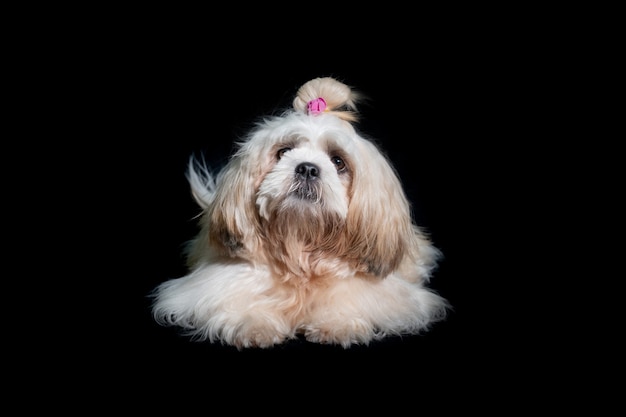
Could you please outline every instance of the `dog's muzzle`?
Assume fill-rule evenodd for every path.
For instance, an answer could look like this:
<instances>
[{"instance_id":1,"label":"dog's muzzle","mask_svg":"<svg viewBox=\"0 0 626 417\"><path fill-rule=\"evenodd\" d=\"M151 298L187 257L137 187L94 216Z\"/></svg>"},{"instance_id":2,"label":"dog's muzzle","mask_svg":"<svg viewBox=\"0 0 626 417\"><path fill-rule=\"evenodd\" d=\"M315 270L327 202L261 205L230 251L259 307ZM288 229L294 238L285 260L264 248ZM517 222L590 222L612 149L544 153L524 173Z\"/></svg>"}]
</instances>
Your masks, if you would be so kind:
<instances>
[{"instance_id":1,"label":"dog's muzzle","mask_svg":"<svg viewBox=\"0 0 626 417\"><path fill-rule=\"evenodd\" d=\"M304 162L297 165L295 169L294 183L290 191L292 194L302 199L316 201L320 199L320 171L317 165L308 162Z\"/></svg>"}]
</instances>

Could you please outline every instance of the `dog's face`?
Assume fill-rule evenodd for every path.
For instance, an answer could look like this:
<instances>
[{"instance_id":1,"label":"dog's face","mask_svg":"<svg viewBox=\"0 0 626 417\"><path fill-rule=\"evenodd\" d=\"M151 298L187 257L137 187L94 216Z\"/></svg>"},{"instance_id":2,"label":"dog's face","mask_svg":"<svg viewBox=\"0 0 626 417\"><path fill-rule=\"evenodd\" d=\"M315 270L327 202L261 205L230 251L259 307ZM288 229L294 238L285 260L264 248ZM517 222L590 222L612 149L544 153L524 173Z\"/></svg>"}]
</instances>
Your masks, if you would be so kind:
<instances>
[{"instance_id":1,"label":"dog's face","mask_svg":"<svg viewBox=\"0 0 626 417\"><path fill-rule=\"evenodd\" d=\"M347 217L354 173L355 149L350 126L334 118L324 121L321 116L315 119L308 118L292 124L291 131L284 132L281 136L268 141L261 139L261 143L252 144L253 148L258 145L265 152L266 162L264 169L257 174L259 180L256 203L260 217L266 221L273 222L285 217L306 222L314 218L319 221L326 219L342 223ZM304 225L293 225L298 229Z\"/></svg>"}]
</instances>

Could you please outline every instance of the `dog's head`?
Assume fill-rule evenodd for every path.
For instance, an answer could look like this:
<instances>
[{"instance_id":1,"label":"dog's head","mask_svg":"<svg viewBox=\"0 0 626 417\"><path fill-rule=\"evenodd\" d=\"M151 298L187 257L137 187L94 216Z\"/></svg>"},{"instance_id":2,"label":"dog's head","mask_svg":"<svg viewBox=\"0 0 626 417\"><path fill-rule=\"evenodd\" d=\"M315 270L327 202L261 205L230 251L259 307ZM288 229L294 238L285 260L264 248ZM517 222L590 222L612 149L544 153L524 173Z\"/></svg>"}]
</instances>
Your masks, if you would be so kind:
<instances>
[{"instance_id":1,"label":"dog's head","mask_svg":"<svg viewBox=\"0 0 626 417\"><path fill-rule=\"evenodd\" d=\"M254 127L213 183L207 172L189 171L195 197L205 210L201 221L202 231L190 247L189 258L191 265L199 262L210 253L245 259L266 265L285 276L313 277L333 270L335 275L358 273L383 277L399 267L406 257L426 258L426 254L420 254L420 233L412 222L409 205L395 171L386 157L373 142L360 135L351 124L357 120L355 105L360 96L347 86L332 78L316 78L300 88L290 110L279 116L265 119Z\"/></svg>"}]
</instances>

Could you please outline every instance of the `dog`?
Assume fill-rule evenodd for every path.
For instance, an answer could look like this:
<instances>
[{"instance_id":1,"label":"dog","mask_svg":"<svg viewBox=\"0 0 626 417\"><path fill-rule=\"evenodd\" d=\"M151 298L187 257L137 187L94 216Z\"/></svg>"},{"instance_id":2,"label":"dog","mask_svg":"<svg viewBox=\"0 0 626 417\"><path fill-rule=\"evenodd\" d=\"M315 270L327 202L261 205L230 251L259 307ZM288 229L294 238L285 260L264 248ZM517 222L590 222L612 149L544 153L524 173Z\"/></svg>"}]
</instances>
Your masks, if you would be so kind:
<instances>
[{"instance_id":1,"label":"dog","mask_svg":"<svg viewBox=\"0 0 626 417\"><path fill-rule=\"evenodd\" d=\"M222 169L215 174L198 158L191 156L186 173L193 197L201 209L198 219L198 234L185 245L184 252L189 272L185 276L164 281L151 292L153 318L162 326L175 326L189 339L233 346L240 350L248 348L270 348L293 339L304 339L308 342L343 346L366 345L390 336L416 335L430 329L434 323L445 318L450 305L446 299L427 286L442 256L425 231L416 224L396 170L374 140L360 133L355 126L359 118L356 105L366 97L362 93L332 77L311 79L299 88L291 106L280 114L266 117L258 121L240 142Z\"/></svg>"}]
</instances>

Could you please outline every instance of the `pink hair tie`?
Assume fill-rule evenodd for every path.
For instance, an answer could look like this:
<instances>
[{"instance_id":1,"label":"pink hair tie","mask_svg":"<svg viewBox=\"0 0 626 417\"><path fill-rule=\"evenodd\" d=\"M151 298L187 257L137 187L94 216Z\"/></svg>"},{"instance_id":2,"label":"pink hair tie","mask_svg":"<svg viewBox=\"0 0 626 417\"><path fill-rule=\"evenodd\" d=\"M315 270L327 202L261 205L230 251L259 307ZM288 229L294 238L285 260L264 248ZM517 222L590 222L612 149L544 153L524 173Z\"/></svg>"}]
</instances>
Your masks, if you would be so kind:
<instances>
[{"instance_id":1,"label":"pink hair tie","mask_svg":"<svg viewBox=\"0 0 626 417\"><path fill-rule=\"evenodd\" d=\"M326 110L326 103L324 99L320 97L320 98L315 99L308 102L308 106L307 107L308 113L313 114L318 114Z\"/></svg>"}]
</instances>

